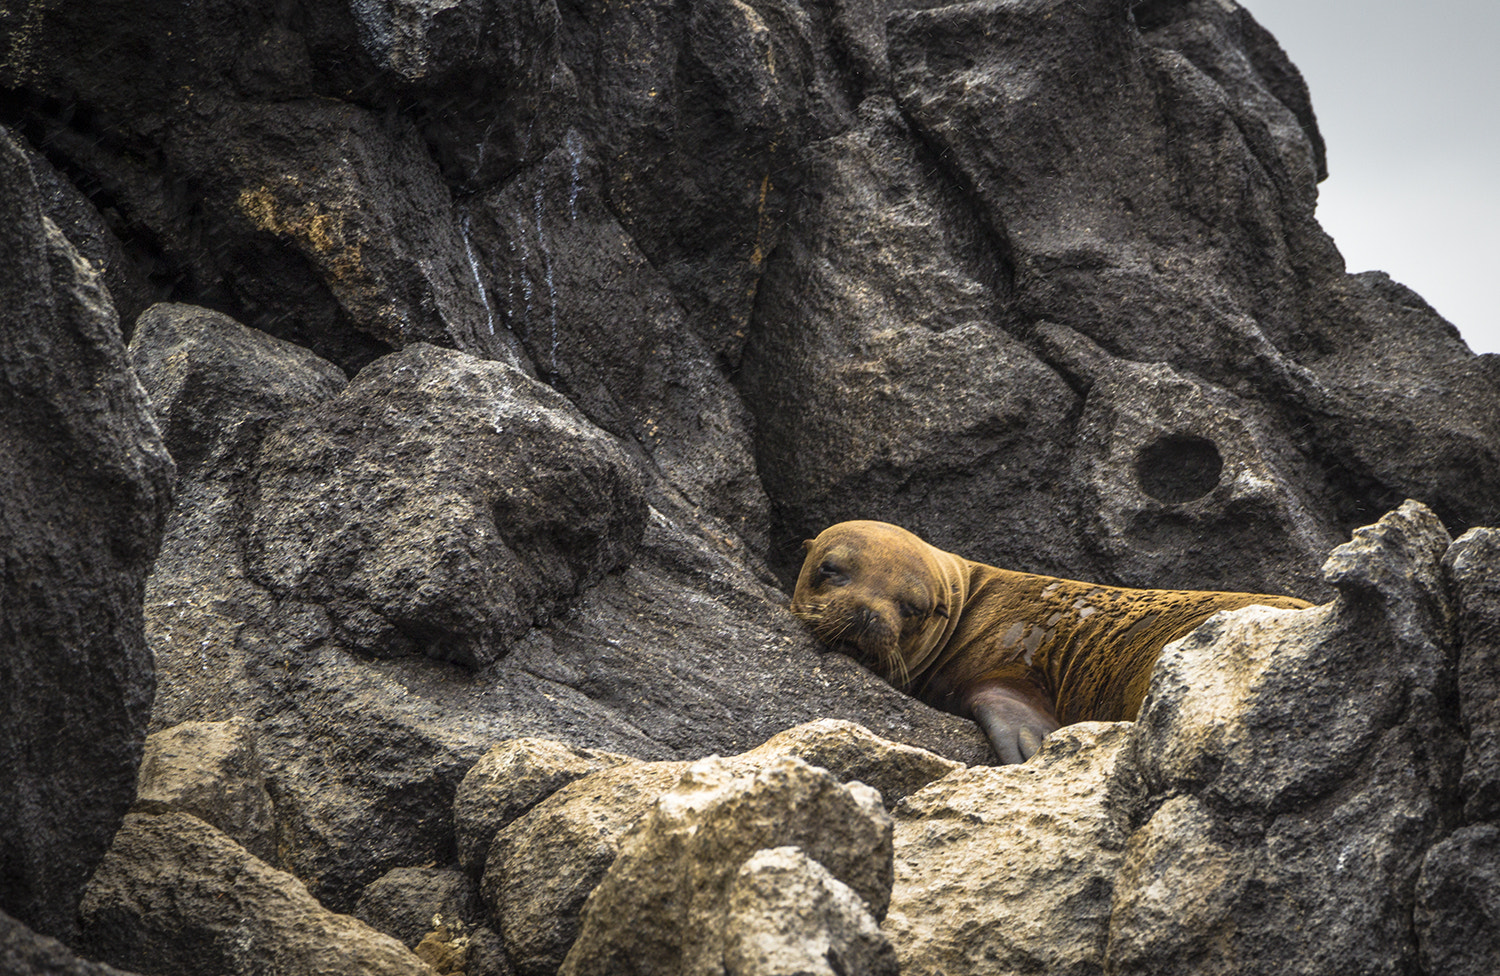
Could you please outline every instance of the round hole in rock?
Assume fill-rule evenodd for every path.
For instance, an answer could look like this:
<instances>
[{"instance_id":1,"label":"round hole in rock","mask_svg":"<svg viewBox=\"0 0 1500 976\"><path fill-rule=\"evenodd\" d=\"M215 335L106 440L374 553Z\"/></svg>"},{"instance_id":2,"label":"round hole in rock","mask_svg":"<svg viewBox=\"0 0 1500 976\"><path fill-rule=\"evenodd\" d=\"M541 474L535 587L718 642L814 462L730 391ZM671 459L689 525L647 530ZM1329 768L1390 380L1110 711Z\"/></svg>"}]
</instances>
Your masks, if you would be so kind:
<instances>
[{"instance_id":1,"label":"round hole in rock","mask_svg":"<svg viewBox=\"0 0 1500 976\"><path fill-rule=\"evenodd\" d=\"M1207 495L1218 483L1223 464L1222 458L1215 444L1205 437L1185 434L1172 434L1160 437L1143 448L1136 460L1136 477L1143 491L1156 500L1172 504L1189 502Z\"/></svg>"}]
</instances>

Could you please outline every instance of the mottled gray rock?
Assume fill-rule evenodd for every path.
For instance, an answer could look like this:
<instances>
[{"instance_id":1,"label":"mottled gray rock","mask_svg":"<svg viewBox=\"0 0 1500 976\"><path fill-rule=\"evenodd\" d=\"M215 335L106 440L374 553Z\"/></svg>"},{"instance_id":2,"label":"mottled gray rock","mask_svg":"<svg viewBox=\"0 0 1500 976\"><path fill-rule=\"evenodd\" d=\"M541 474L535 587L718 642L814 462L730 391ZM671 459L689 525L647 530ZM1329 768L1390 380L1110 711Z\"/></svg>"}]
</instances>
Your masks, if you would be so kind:
<instances>
[{"instance_id":1,"label":"mottled gray rock","mask_svg":"<svg viewBox=\"0 0 1500 976\"><path fill-rule=\"evenodd\" d=\"M449 181L465 186L487 186L537 159L561 140L563 128L576 112L577 83L562 58L562 18L556 0L526 0L514 3L491 0L463 0L434 4L419 0L364 0L349 7L360 46L398 92L411 104L425 141ZM500 116L513 124L497 125Z\"/></svg>"},{"instance_id":2,"label":"mottled gray rock","mask_svg":"<svg viewBox=\"0 0 1500 976\"><path fill-rule=\"evenodd\" d=\"M365 888L351 914L372 927L396 938L413 950L430 933L443 925L450 926L450 934L462 931L467 926L476 924L481 917L477 890L472 880L457 870L429 867L394 868Z\"/></svg>"},{"instance_id":3,"label":"mottled gray rock","mask_svg":"<svg viewBox=\"0 0 1500 976\"><path fill-rule=\"evenodd\" d=\"M204 972L293 972L339 974L431 976L431 969L397 941L353 918L325 910L294 877L267 866L214 828L186 814L169 813L158 816L131 814L88 887L81 909L81 946L101 959L159 976L197 976Z\"/></svg>"},{"instance_id":4,"label":"mottled gray rock","mask_svg":"<svg viewBox=\"0 0 1500 976\"><path fill-rule=\"evenodd\" d=\"M724 924L722 972L727 976L844 976L853 972L873 976L897 976L897 956L860 897L794 846L758 851L745 862L729 886Z\"/></svg>"},{"instance_id":5,"label":"mottled gray rock","mask_svg":"<svg viewBox=\"0 0 1500 976\"><path fill-rule=\"evenodd\" d=\"M1500 439L1496 357L1473 357L1447 324L1415 296L1378 275L1346 276L1337 252L1313 219L1320 154L1304 87L1282 55L1237 4L1151 3L1138 33L1128 0L1020 4L991 0L895 14L890 23L889 46L896 97L914 125L966 188L1014 269L1011 313L1023 321L1052 321L1071 327L1120 359L1161 363L1269 407L1284 443L1275 453L1297 452L1333 493L1320 517L1352 529L1407 497L1420 498L1460 526L1499 520ZM1303 489L1321 500L1320 485Z\"/></svg>"},{"instance_id":6,"label":"mottled gray rock","mask_svg":"<svg viewBox=\"0 0 1500 976\"><path fill-rule=\"evenodd\" d=\"M245 638L278 614L269 596L248 582L240 551L240 510L246 472L263 435L276 420L335 395L346 382L341 370L304 349L242 325L217 312L193 306L163 303L155 305L139 318L130 346L131 360L151 400L152 411L181 467L177 498L145 591L146 632L162 677L151 717L156 731L189 720L223 720L256 714L258 704L250 688L256 658ZM288 636L319 624L292 613L283 617L279 627Z\"/></svg>"},{"instance_id":7,"label":"mottled gray rock","mask_svg":"<svg viewBox=\"0 0 1500 976\"><path fill-rule=\"evenodd\" d=\"M194 131L180 145L180 165L210 189L204 205L216 211L235 243L220 260L240 260L240 268L225 268L224 285L246 309L284 308L287 288L307 291L303 322L267 322L276 333L323 352L350 369L364 365L358 355L328 347L340 329L384 349L398 349L416 341L436 342L519 364L504 330L497 330L465 252L462 232L449 191L414 127L345 102L312 100L268 105L250 104L226 106L213 129Z\"/></svg>"},{"instance_id":8,"label":"mottled gray rock","mask_svg":"<svg viewBox=\"0 0 1500 976\"><path fill-rule=\"evenodd\" d=\"M98 276L42 211L41 194L23 153L6 132L0 132L0 259L7 270L0 282L0 437L6 460L0 467L0 607L0 787L0 908L42 934L68 938L81 889L135 795L135 779L155 685L152 660L142 634L142 589L160 540L174 472L125 351L114 307Z\"/></svg>"},{"instance_id":9,"label":"mottled gray rock","mask_svg":"<svg viewBox=\"0 0 1500 976\"><path fill-rule=\"evenodd\" d=\"M184 482L209 481L229 472L254 447L266 421L334 395L347 384L341 370L305 349L245 326L218 312L184 304L160 303L152 306L136 321L130 345L131 362L147 392L162 436Z\"/></svg>"},{"instance_id":10,"label":"mottled gray rock","mask_svg":"<svg viewBox=\"0 0 1500 976\"><path fill-rule=\"evenodd\" d=\"M278 597L316 605L329 613L336 641L376 656L423 655L477 667L491 663L528 627L544 623L578 594L630 560L644 529L645 506L639 474L619 447L557 394L511 367L420 343L369 366L338 397L286 420L262 442L247 546L251 569Z\"/></svg>"},{"instance_id":11,"label":"mottled gray rock","mask_svg":"<svg viewBox=\"0 0 1500 976\"><path fill-rule=\"evenodd\" d=\"M90 263L106 288L118 314L121 328L128 339L134 319L151 303L153 287L142 269L128 255L124 246L94 204L40 153L12 131L11 137L25 153L40 192L43 210L82 257Z\"/></svg>"},{"instance_id":12,"label":"mottled gray rock","mask_svg":"<svg viewBox=\"0 0 1500 976\"><path fill-rule=\"evenodd\" d=\"M1500 965L1500 829L1493 824L1466 826L1428 850L1416 888L1414 921L1420 948L1420 958L1424 972L1469 976L1494 973Z\"/></svg>"},{"instance_id":13,"label":"mottled gray rock","mask_svg":"<svg viewBox=\"0 0 1500 976\"><path fill-rule=\"evenodd\" d=\"M1079 542L1060 526L1055 485L1063 480L1076 396L1058 375L1003 329L1007 277L990 238L915 139L889 100L873 98L862 108L858 127L807 148L799 165L819 191L802 199L768 267L738 384L756 418L756 459L778 517L775 559L793 576L802 556L797 544L835 522L864 517L900 523L939 545L975 558L1027 570L1078 573Z\"/></svg>"},{"instance_id":14,"label":"mottled gray rock","mask_svg":"<svg viewBox=\"0 0 1500 976\"><path fill-rule=\"evenodd\" d=\"M689 324L720 362L731 368L737 361L753 311L758 281L774 248L793 181L788 167L804 143L842 128L842 114L826 66L814 62L817 28L808 10L793 0L708 0L684 10L655 6L631 6L588 0L566 27L565 59L580 82L579 130L607 166L604 193L638 248L666 280L685 310Z\"/></svg>"},{"instance_id":15,"label":"mottled gray rock","mask_svg":"<svg viewBox=\"0 0 1500 976\"><path fill-rule=\"evenodd\" d=\"M1125 787L1119 770L1130 727L1127 723L1078 723L1053 732L1034 759L1020 765L971 769L953 774L911 795L895 809L895 882L883 931L895 946L904 974L1097 974L1103 971L1114 877L1120 868L1128 827Z\"/></svg>"},{"instance_id":16,"label":"mottled gray rock","mask_svg":"<svg viewBox=\"0 0 1500 976\"><path fill-rule=\"evenodd\" d=\"M688 764L680 762L633 763L604 770L561 788L496 835L487 855L481 891L517 971L525 976L548 976L556 972L579 933L583 904L617 858L628 831L667 792L679 782Z\"/></svg>"},{"instance_id":17,"label":"mottled gray rock","mask_svg":"<svg viewBox=\"0 0 1500 976\"><path fill-rule=\"evenodd\" d=\"M239 718L223 722L188 722L148 735L139 774L137 808L154 812L173 811L190 814L219 829L257 857L270 863L276 859L275 817L256 746L254 724Z\"/></svg>"},{"instance_id":18,"label":"mottled gray rock","mask_svg":"<svg viewBox=\"0 0 1500 976\"><path fill-rule=\"evenodd\" d=\"M663 796L631 830L614 862L585 905L582 930L559 971L563 974L679 972L686 974L722 972L727 892L740 867L759 849L796 846L854 891L876 920L885 916L891 885L891 822L874 791L860 784L840 785L827 773L788 756L756 772L744 772L732 762L710 759L691 765L676 788Z\"/></svg>"},{"instance_id":19,"label":"mottled gray rock","mask_svg":"<svg viewBox=\"0 0 1500 976\"><path fill-rule=\"evenodd\" d=\"M628 757L573 747L554 741L529 737L500 743L488 751L465 775L454 798L454 820L459 864L476 877L483 872L487 855L495 834L567 784L604 769L632 762Z\"/></svg>"},{"instance_id":20,"label":"mottled gray rock","mask_svg":"<svg viewBox=\"0 0 1500 976\"><path fill-rule=\"evenodd\" d=\"M1257 405L1162 363L1147 365L1115 359L1069 328L1049 323L1037 327L1053 358L1088 389L1076 429L1071 478L1082 534L1099 565L1110 566L1110 577L1125 585L1153 588L1214 589L1248 592L1285 592L1312 599L1325 590L1318 568L1340 537L1335 522L1303 487L1310 481L1306 461L1275 431L1274 420Z\"/></svg>"},{"instance_id":21,"label":"mottled gray rock","mask_svg":"<svg viewBox=\"0 0 1500 976\"><path fill-rule=\"evenodd\" d=\"M564 142L535 167L470 206L474 254L493 285L490 301L498 318L521 339L539 374L575 403L594 423L629 444L691 506L716 519L756 550L765 548L767 503L755 471L747 413L661 275L626 233L601 192L604 169L577 132L570 129Z\"/></svg>"},{"instance_id":22,"label":"mottled gray rock","mask_svg":"<svg viewBox=\"0 0 1500 976\"><path fill-rule=\"evenodd\" d=\"M1125 359L1167 362L1214 382L1279 385L1284 395L1304 388L1307 378L1279 348L1291 335L1294 320L1285 297L1297 287L1282 218L1309 220L1315 171L1306 165L1285 185L1277 181L1242 134L1223 89L1175 51L1147 45L1133 27L1129 0L1017 4L990 0L894 16L889 41L897 96L917 127L974 190L986 221L1002 237L1014 267L1018 312L1067 324ZM1172 152L1169 144L1191 143L1192 152Z\"/></svg>"},{"instance_id":23,"label":"mottled gray rock","mask_svg":"<svg viewBox=\"0 0 1500 976\"><path fill-rule=\"evenodd\" d=\"M1500 529L1482 528L1468 531L1449 548L1443 563L1452 589L1456 613L1456 633L1459 650L1458 671L1459 713L1467 739L1462 778L1466 820L1500 820Z\"/></svg>"},{"instance_id":24,"label":"mottled gray rock","mask_svg":"<svg viewBox=\"0 0 1500 976\"><path fill-rule=\"evenodd\" d=\"M1409 927L1413 890L1426 848L1441 838L1449 822L1463 745L1441 705L1451 694L1451 613L1439 566L1449 538L1432 512L1410 501L1330 554L1324 573L1340 594L1332 604L1296 612L1254 608L1217 616L1164 651L1133 735L1131 756L1146 792L1136 810L1145 823L1131 836L1116 888L1108 952L1111 973L1403 973L1416 967L1418 947Z\"/></svg>"},{"instance_id":25,"label":"mottled gray rock","mask_svg":"<svg viewBox=\"0 0 1500 976\"><path fill-rule=\"evenodd\" d=\"M0 970L10 976L133 976L114 967L80 958L66 946L54 939L34 932L5 913L0 911Z\"/></svg>"}]
</instances>

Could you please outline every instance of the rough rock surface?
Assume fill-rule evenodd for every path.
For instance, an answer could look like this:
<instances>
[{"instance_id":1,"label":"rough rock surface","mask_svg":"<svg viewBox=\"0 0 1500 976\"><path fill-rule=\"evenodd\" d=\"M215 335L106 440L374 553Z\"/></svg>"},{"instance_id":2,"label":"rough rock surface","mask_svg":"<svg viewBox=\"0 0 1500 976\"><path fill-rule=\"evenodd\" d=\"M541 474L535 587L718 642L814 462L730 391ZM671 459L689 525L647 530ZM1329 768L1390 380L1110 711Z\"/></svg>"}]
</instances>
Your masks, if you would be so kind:
<instances>
[{"instance_id":1,"label":"rough rock surface","mask_svg":"<svg viewBox=\"0 0 1500 976\"><path fill-rule=\"evenodd\" d=\"M488 851L496 833L569 783L599 771L632 761L628 757L571 747L553 741L528 737L502 742L490 750L467 772L454 797L454 814L458 861L465 870L477 875L483 871Z\"/></svg>"},{"instance_id":2,"label":"rough rock surface","mask_svg":"<svg viewBox=\"0 0 1500 976\"><path fill-rule=\"evenodd\" d=\"M1253 608L1216 618L1163 653L1150 696L1133 731L1133 764L1146 789L1116 888L1108 962L1119 973L1320 973L1335 969L1375 973L1407 973L1418 963L1410 919L1424 852L1451 827L1462 743L1454 718L1442 705L1453 697L1451 599L1443 584L1441 561L1450 541L1440 521L1421 505L1407 503L1330 554L1324 572L1340 596L1328 605L1297 612Z\"/></svg>"},{"instance_id":3,"label":"rough rock surface","mask_svg":"<svg viewBox=\"0 0 1500 976\"><path fill-rule=\"evenodd\" d=\"M7 269L0 287L0 502L0 787L0 908L41 933L67 939L80 892L131 802L155 684L152 662L142 631L142 587L159 543L174 471L125 352L114 307L97 274L43 212L38 186L25 156L7 133L0 132L0 248Z\"/></svg>"},{"instance_id":4,"label":"rough rock surface","mask_svg":"<svg viewBox=\"0 0 1500 976\"><path fill-rule=\"evenodd\" d=\"M379 657L420 654L477 668L492 663L516 637L549 620L566 602L631 560L644 530L646 507L638 474L621 449L555 392L511 367L420 343L369 366L336 397L287 419L263 439L252 493L247 556L251 573L281 601L308 604L327 614L334 641Z\"/></svg>"},{"instance_id":5,"label":"rough rock surface","mask_svg":"<svg viewBox=\"0 0 1500 976\"><path fill-rule=\"evenodd\" d=\"M159 812L169 810L190 814L221 830L254 855L269 862L275 859L276 842L274 814L263 768L256 748L253 724L241 718L222 722L188 722L148 736L140 769L136 808Z\"/></svg>"},{"instance_id":6,"label":"rough rock surface","mask_svg":"<svg viewBox=\"0 0 1500 976\"><path fill-rule=\"evenodd\" d=\"M39 935L6 914L0 911L0 970L11 976L132 976L117 968L78 957L62 943L50 937Z\"/></svg>"},{"instance_id":7,"label":"rough rock surface","mask_svg":"<svg viewBox=\"0 0 1500 976\"><path fill-rule=\"evenodd\" d=\"M579 935L583 905L614 863L631 828L667 792L677 785L688 765L682 761L624 765L596 773L560 789L495 836L485 859L481 892L519 973L529 976L555 973Z\"/></svg>"},{"instance_id":8,"label":"rough rock surface","mask_svg":"<svg viewBox=\"0 0 1500 976\"><path fill-rule=\"evenodd\" d=\"M874 791L860 784L841 785L825 771L788 756L760 770L746 773L724 760L707 759L688 767L677 787L663 796L630 830L617 857L585 906L581 931L559 974L680 972L686 974L722 972L725 949L726 902L733 879L747 860L760 849L796 846L852 890L877 920L886 914L891 880L891 822Z\"/></svg>"},{"instance_id":9,"label":"rough rock surface","mask_svg":"<svg viewBox=\"0 0 1500 976\"><path fill-rule=\"evenodd\" d=\"M550 781L525 774L550 758L561 771L586 759L556 744L527 739L496 746L466 778L455 804L460 838L473 831L467 822L481 819L482 812L515 810L515 795L490 784L503 770L517 770L514 790L534 804L501 826L484 861L483 894L521 973L555 973L579 933L584 902L615 861L632 829L663 795L678 785L687 767L683 762L616 765L577 778L538 802L534 792ZM746 752L719 760L723 766L749 772L762 771L790 757L825 770L840 782L856 782L879 789L888 808L909 793L963 766L928 752L881 739L853 723L823 719L790 729Z\"/></svg>"},{"instance_id":10,"label":"rough rock surface","mask_svg":"<svg viewBox=\"0 0 1500 976\"><path fill-rule=\"evenodd\" d=\"M480 920L478 893L471 879L459 871L427 867L395 868L366 887L351 914L378 930L395 937L413 950L435 929L446 927L450 935Z\"/></svg>"},{"instance_id":11,"label":"rough rock surface","mask_svg":"<svg viewBox=\"0 0 1500 976\"><path fill-rule=\"evenodd\" d=\"M1020 766L970 769L947 777L910 796L895 809L895 881L883 930L896 948L902 974L991 972L1089 974L1102 973L1113 880L1119 871L1128 830L1118 766L1128 738L1128 723L1084 723L1066 727L1049 738L1036 758Z\"/></svg>"},{"instance_id":12,"label":"rough rock surface","mask_svg":"<svg viewBox=\"0 0 1500 976\"><path fill-rule=\"evenodd\" d=\"M899 972L896 954L861 899L820 865L793 846L759 851L743 864L729 888L724 926L723 971L727 976L786 974L838 974L859 973L871 976L894 976Z\"/></svg>"},{"instance_id":13,"label":"rough rock surface","mask_svg":"<svg viewBox=\"0 0 1500 976\"><path fill-rule=\"evenodd\" d=\"M319 904L296 878L267 866L217 830L188 814L169 813L158 815L131 814L88 887L80 911L82 945L99 958L161 976L195 976L205 971L431 975L431 969L394 939L348 916L334 914Z\"/></svg>"},{"instance_id":14,"label":"rough rock surface","mask_svg":"<svg viewBox=\"0 0 1500 976\"><path fill-rule=\"evenodd\" d=\"M1500 821L1500 576L1494 569L1500 562L1500 529L1473 529L1455 542L1445 557L1445 568L1454 590L1456 636L1459 649L1458 676L1459 712L1467 742L1464 758L1462 786L1465 802L1465 817L1470 821Z\"/></svg>"},{"instance_id":15,"label":"rough rock surface","mask_svg":"<svg viewBox=\"0 0 1500 976\"><path fill-rule=\"evenodd\" d=\"M1332 604L1307 614L1221 619L1163 659L1156 692L1099 799L1125 846L1083 850L1079 870L1121 857L1068 929L1023 930L1110 972L1312 971L1338 963L1372 972L1489 974L1487 876L1463 860L1487 851L1500 808L1495 666L1500 509L1500 356L1476 356L1421 298L1377 271L1350 275L1314 213L1329 162L1306 85L1274 39L1234 0L707 0L650 4L581 0L321 0L256 5L100 0L0 8L0 256L7 267L0 469L1 679L27 692L0 698L0 908L39 932L66 935L81 886L131 799L143 730L232 721L254 745L273 820L274 859L329 910L350 911L373 883L414 866L484 878L494 838L520 831L551 791L591 752L672 763L745 753L795 725L832 718L943 758L873 753L841 724L775 747L910 803L947 764L993 761L973 724L919 704L813 640L784 609L799 542L840 518L904 523L946 549L1001 566L1113 583L1291 592ZM498 919L423 937L441 966L505 973ZM608 865L633 816L536 894L576 902ZM499 743L542 739L509 786L470 772ZM229 750L178 777L225 796L237 780ZM1411 497L1442 521L1404 508L1321 569L1328 552ZM131 370L181 474L165 528L167 466ZM262 845L259 797L233 831ZM536 960L567 947L548 919Z\"/></svg>"}]
</instances>

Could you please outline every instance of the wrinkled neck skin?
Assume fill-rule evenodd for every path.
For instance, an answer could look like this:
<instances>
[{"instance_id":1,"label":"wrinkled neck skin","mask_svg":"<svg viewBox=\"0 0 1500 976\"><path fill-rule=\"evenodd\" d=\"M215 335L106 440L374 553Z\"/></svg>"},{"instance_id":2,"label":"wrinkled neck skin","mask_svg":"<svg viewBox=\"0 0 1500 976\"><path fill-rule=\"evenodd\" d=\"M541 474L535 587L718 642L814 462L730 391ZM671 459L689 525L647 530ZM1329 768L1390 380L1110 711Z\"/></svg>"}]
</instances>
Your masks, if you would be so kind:
<instances>
[{"instance_id":1,"label":"wrinkled neck skin","mask_svg":"<svg viewBox=\"0 0 1500 976\"><path fill-rule=\"evenodd\" d=\"M928 545L929 563L949 595L947 619L936 621L943 626L930 626L922 635L921 639L912 646L903 645L902 651L908 668L909 680L905 690L924 698L923 690L930 675L944 665L957 650L952 638L963 620L963 612L971 590L974 570L989 568Z\"/></svg>"}]
</instances>

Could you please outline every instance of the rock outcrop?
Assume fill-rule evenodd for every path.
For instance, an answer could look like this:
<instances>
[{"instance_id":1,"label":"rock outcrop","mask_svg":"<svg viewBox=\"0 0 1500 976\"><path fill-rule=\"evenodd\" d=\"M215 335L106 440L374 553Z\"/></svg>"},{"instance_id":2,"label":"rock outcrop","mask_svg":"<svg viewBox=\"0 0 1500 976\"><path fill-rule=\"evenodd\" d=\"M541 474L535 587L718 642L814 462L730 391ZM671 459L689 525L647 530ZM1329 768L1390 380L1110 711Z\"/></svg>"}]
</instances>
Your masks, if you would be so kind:
<instances>
[{"instance_id":1,"label":"rock outcrop","mask_svg":"<svg viewBox=\"0 0 1500 976\"><path fill-rule=\"evenodd\" d=\"M0 248L7 269L0 287L0 600L0 910L42 933L68 939L82 888L131 804L156 679L141 614L142 593L169 505L174 469L125 353L115 309L99 276L42 210L41 195L26 156L8 134L0 132Z\"/></svg>"},{"instance_id":2,"label":"rock outcrop","mask_svg":"<svg viewBox=\"0 0 1500 976\"><path fill-rule=\"evenodd\" d=\"M1232 0L690 0L675 4L382 0L246 5L66 0L0 12L0 316L0 905L5 961L24 971L373 968L415 972L936 972L1497 972L1493 860L1500 818L1500 505L1500 356L1476 356L1422 299L1378 272L1351 275L1314 214L1328 159L1306 86L1275 40ZM1292 592L1322 607L1219 617L1166 651L1138 723L1062 729L1031 764L1000 770L971 722L928 708L815 642L784 607L801 540L854 516L900 522L949 551L997 565L1116 584Z\"/></svg>"}]
</instances>

